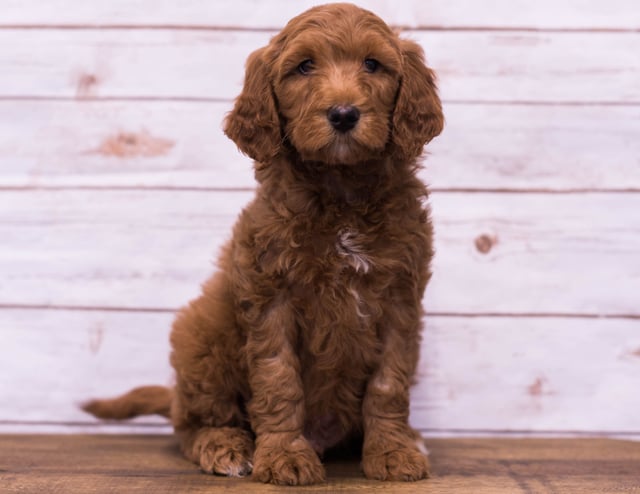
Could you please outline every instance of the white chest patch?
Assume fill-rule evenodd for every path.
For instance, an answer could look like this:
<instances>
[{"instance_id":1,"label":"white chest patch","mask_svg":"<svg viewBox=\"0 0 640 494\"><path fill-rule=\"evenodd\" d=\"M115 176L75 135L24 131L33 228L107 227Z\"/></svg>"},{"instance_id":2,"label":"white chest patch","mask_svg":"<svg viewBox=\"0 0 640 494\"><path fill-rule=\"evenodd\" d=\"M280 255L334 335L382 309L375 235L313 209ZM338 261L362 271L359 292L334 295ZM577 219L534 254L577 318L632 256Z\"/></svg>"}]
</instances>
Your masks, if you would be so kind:
<instances>
[{"instance_id":1,"label":"white chest patch","mask_svg":"<svg viewBox=\"0 0 640 494\"><path fill-rule=\"evenodd\" d=\"M336 243L336 249L339 255L344 258L349 265L357 272L368 273L372 267L372 263L370 259L366 254L365 250L361 242L359 242L359 234L353 230L343 230L338 233L338 237Z\"/></svg>"}]
</instances>

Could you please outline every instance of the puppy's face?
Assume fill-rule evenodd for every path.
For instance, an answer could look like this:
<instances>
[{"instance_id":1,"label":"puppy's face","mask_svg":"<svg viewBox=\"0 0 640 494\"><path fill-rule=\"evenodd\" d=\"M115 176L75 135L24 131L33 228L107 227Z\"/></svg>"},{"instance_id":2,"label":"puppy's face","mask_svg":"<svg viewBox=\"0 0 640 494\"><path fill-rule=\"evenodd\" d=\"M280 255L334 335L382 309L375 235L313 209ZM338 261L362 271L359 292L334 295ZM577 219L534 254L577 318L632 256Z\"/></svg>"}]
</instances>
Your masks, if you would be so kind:
<instances>
[{"instance_id":1,"label":"puppy's face","mask_svg":"<svg viewBox=\"0 0 640 494\"><path fill-rule=\"evenodd\" d=\"M432 71L425 65L421 47L414 42L400 39L383 21L372 13L349 4L331 4L313 8L293 19L267 46L252 53L247 62L244 87L225 123L225 132L242 151L256 160L256 166L262 168L282 157L287 157L292 146L302 160L351 165L390 156L401 162L410 162L421 154L423 145L441 132L443 124L443 117Z\"/></svg>"},{"instance_id":2,"label":"puppy's face","mask_svg":"<svg viewBox=\"0 0 640 494\"><path fill-rule=\"evenodd\" d=\"M282 43L274 64L274 93L284 127L285 136L303 159L331 164L351 164L380 156L389 141L391 119L399 86L402 63L401 52L393 34L385 24L375 17L358 13L358 16L311 16L290 27L290 35Z\"/></svg>"}]
</instances>

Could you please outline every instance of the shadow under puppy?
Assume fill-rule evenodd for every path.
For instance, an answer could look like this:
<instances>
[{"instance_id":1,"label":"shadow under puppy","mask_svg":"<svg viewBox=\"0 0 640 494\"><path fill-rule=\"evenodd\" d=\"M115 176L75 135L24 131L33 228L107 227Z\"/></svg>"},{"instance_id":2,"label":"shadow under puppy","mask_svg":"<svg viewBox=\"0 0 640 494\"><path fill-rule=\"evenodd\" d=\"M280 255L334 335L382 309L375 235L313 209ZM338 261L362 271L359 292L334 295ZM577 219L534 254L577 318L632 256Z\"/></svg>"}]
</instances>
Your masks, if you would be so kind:
<instances>
[{"instance_id":1,"label":"shadow under puppy","mask_svg":"<svg viewBox=\"0 0 640 494\"><path fill-rule=\"evenodd\" d=\"M408 425L409 389L419 356L423 292L430 276L429 265L432 255L432 231L426 203L427 188L416 176L423 146L442 131L443 117L432 71L424 65L422 50L415 42L401 39L376 15L349 4L334 4L313 8L291 20L283 30L248 58L244 87L225 123L225 133L255 162L256 198L240 213L231 239L221 252L218 271L203 285L202 294L178 314L171 335L171 362L176 374L175 388L140 387L117 399L89 401L84 409L99 417L120 419L154 412L170 417L184 454L207 472L235 476L251 474L256 481L295 485L321 482L326 477L319 456L328 449L354 439L362 445L362 467L367 478L387 480L418 480L428 476L428 463L420 435Z\"/></svg>"}]
</instances>

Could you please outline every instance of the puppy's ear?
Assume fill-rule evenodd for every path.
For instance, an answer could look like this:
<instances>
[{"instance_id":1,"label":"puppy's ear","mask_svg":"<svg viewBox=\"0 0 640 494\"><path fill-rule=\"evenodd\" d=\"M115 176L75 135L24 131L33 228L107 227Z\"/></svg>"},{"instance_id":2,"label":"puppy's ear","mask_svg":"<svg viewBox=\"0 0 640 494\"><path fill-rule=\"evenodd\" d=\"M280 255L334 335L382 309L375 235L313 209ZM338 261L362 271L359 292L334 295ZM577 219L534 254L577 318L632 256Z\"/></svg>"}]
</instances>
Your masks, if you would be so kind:
<instances>
[{"instance_id":1,"label":"puppy's ear","mask_svg":"<svg viewBox=\"0 0 640 494\"><path fill-rule=\"evenodd\" d=\"M245 80L242 92L236 99L233 110L225 117L224 132L238 147L242 152L258 162L265 164L269 163L280 152L282 139L278 115L271 85L269 78L268 64L265 59L266 47L255 51L249 57L246 64Z\"/></svg>"},{"instance_id":2,"label":"puppy's ear","mask_svg":"<svg viewBox=\"0 0 640 494\"><path fill-rule=\"evenodd\" d=\"M398 95L392 121L392 135L391 139L394 146L394 152L403 159L413 159L419 156L422 152L424 145L439 134L443 130L444 119L440 100L438 96L434 73L425 65L423 50L416 42L400 39L403 61L403 68Z\"/></svg>"}]
</instances>

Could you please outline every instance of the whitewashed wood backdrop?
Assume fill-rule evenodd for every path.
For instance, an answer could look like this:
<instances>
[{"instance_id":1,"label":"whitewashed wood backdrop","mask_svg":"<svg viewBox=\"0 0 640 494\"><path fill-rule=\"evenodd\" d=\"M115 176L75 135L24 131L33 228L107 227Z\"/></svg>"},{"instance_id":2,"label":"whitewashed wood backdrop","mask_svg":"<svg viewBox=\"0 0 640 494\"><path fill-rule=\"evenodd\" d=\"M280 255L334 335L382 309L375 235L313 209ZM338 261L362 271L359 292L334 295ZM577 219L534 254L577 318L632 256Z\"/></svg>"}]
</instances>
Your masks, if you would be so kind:
<instances>
[{"instance_id":1,"label":"whitewashed wood backdrop","mask_svg":"<svg viewBox=\"0 0 640 494\"><path fill-rule=\"evenodd\" d=\"M413 391L412 422L427 434L604 434L640 438L640 5L634 0L410 0L374 0L361 2L423 45L439 77L448 127L429 149L424 178L431 184L437 248L434 277L424 301L428 310L419 383ZM1 0L0 17L0 431L166 431L163 420L141 419L126 427L98 424L76 408L87 397L111 395L144 383L170 383L168 334L174 311L195 296L238 212L251 196L254 185L250 164L221 133L221 120L240 88L245 57L268 40L290 17L312 5L312 1Z\"/></svg>"}]
</instances>

